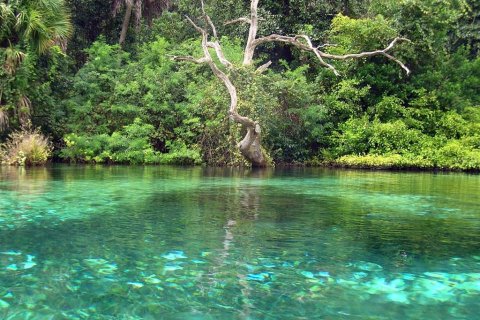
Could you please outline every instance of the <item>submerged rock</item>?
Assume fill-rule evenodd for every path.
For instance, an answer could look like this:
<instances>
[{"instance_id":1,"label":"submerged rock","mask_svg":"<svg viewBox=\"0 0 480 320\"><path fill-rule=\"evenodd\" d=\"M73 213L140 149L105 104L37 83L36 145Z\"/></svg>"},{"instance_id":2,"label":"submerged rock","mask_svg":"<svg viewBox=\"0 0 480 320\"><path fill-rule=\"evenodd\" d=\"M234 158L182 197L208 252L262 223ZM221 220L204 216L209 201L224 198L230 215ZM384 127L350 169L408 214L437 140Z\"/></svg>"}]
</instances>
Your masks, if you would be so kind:
<instances>
[{"instance_id":1,"label":"submerged rock","mask_svg":"<svg viewBox=\"0 0 480 320\"><path fill-rule=\"evenodd\" d=\"M157 284L161 283L161 280L155 277L151 277L149 278L145 278L144 281L148 284Z\"/></svg>"},{"instance_id":2,"label":"submerged rock","mask_svg":"<svg viewBox=\"0 0 480 320\"><path fill-rule=\"evenodd\" d=\"M18 270L18 266L15 264L11 264L7 266L6 269L7 270L12 271L16 271Z\"/></svg>"},{"instance_id":3,"label":"submerged rock","mask_svg":"<svg viewBox=\"0 0 480 320\"><path fill-rule=\"evenodd\" d=\"M372 271L374 272L383 270L383 267L378 264L370 262L360 261L355 263L352 265L358 269L365 271Z\"/></svg>"},{"instance_id":4,"label":"submerged rock","mask_svg":"<svg viewBox=\"0 0 480 320\"><path fill-rule=\"evenodd\" d=\"M99 259L84 259L83 261L85 265L98 275L108 275L112 274L116 272L118 268L117 265L106 260L101 258L97 258Z\"/></svg>"},{"instance_id":5,"label":"submerged rock","mask_svg":"<svg viewBox=\"0 0 480 320\"><path fill-rule=\"evenodd\" d=\"M273 273L269 272L261 272L263 273L253 274L248 274L246 278L246 279L250 281L254 281L263 282L272 280Z\"/></svg>"},{"instance_id":6,"label":"submerged rock","mask_svg":"<svg viewBox=\"0 0 480 320\"><path fill-rule=\"evenodd\" d=\"M178 270L182 270L184 268L178 263L167 263L164 267L164 272L174 271Z\"/></svg>"},{"instance_id":7,"label":"submerged rock","mask_svg":"<svg viewBox=\"0 0 480 320\"><path fill-rule=\"evenodd\" d=\"M126 283L135 289L138 289L143 287L144 285L143 283L137 282L128 282Z\"/></svg>"},{"instance_id":8,"label":"submerged rock","mask_svg":"<svg viewBox=\"0 0 480 320\"><path fill-rule=\"evenodd\" d=\"M309 279L314 279L315 277L315 276L312 272L308 271L301 271L300 274Z\"/></svg>"},{"instance_id":9,"label":"submerged rock","mask_svg":"<svg viewBox=\"0 0 480 320\"><path fill-rule=\"evenodd\" d=\"M195 259L191 260L193 263L198 264L206 264L207 262L203 260Z\"/></svg>"},{"instance_id":10,"label":"submerged rock","mask_svg":"<svg viewBox=\"0 0 480 320\"><path fill-rule=\"evenodd\" d=\"M0 309L4 309L9 307L10 305L9 303L5 301L0 299Z\"/></svg>"},{"instance_id":11,"label":"submerged rock","mask_svg":"<svg viewBox=\"0 0 480 320\"><path fill-rule=\"evenodd\" d=\"M166 259L169 260L183 259L187 258L183 251L178 250L174 250L161 255L161 257Z\"/></svg>"},{"instance_id":12,"label":"submerged rock","mask_svg":"<svg viewBox=\"0 0 480 320\"><path fill-rule=\"evenodd\" d=\"M390 293L387 295L387 299L393 302L404 304L408 304L410 303L407 293L403 292L393 292L395 293Z\"/></svg>"},{"instance_id":13,"label":"submerged rock","mask_svg":"<svg viewBox=\"0 0 480 320\"><path fill-rule=\"evenodd\" d=\"M362 279L368 276L369 275L365 272L357 272L353 273L353 279L357 280Z\"/></svg>"},{"instance_id":14,"label":"submerged rock","mask_svg":"<svg viewBox=\"0 0 480 320\"><path fill-rule=\"evenodd\" d=\"M20 251L10 250L8 251L0 252L0 254L4 255L15 256L20 256L22 253Z\"/></svg>"}]
</instances>

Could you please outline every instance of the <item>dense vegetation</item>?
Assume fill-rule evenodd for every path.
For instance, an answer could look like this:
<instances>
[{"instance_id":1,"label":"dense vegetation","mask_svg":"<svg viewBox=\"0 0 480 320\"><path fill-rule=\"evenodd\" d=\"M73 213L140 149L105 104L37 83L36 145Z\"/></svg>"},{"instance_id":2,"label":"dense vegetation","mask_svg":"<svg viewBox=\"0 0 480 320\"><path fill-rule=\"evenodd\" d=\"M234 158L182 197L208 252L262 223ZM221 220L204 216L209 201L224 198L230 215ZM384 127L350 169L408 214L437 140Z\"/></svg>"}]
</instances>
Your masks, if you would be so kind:
<instances>
[{"instance_id":1,"label":"dense vegetation","mask_svg":"<svg viewBox=\"0 0 480 320\"><path fill-rule=\"evenodd\" d=\"M382 57L334 62L341 75L337 77L308 54L287 45L269 44L262 47L258 62L274 61L268 70L260 75L246 66L230 76L239 90L241 113L255 117L263 126L263 143L273 163L326 164L359 167L429 168L471 170L480 168L480 6L475 0L360 0L338 1L314 0L260 1L260 33L307 34L316 42L334 44L325 50L335 53L357 52L382 48L398 35L412 40L395 48L395 56L405 62L413 73L408 76L394 63ZM246 163L234 146L242 136L241 128L228 120L229 97L224 87L206 66L172 61L171 56L201 54L199 34L182 17L199 15L199 2L194 0L137 0L133 1L67 0L0 0L0 141L6 141L0 152L4 162L43 163L50 153L51 144L43 140L36 127L53 142L53 151L56 161L108 163L241 165ZM240 24L222 25L226 21L248 15L249 1L211 0L206 2L208 12L217 26L224 51L230 60L241 64L247 27ZM12 145L31 150L27 141L40 141L45 149L44 154L34 148L38 162L12 152Z\"/></svg>"}]
</instances>

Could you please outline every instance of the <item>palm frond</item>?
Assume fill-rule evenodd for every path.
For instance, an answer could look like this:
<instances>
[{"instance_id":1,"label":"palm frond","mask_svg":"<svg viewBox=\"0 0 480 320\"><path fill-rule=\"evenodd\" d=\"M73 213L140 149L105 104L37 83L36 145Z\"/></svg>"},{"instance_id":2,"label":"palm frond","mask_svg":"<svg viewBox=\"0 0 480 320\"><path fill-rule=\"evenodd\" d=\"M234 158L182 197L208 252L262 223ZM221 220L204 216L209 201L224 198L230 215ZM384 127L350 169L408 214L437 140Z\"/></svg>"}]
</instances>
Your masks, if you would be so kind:
<instances>
[{"instance_id":1,"label":"palm frond","mask_svg":"<svg viewBox=\"0 0 480 320\"><path fill-rule=\"evenodd\" d=\"M31 102L30 100L27 96L23 95L21 95L17 103L17 115L19 120L22 127L29 127L31 123L30 117L31 111Z\"/></svg>"},{"instance_id":2,"label":"palm frond","mask_svg":"<svg viewBox=\"0 0 480 320\"><path fill-rule=\"evenodd\" d=\"M9 119L7 111L3 108L0 108L0 132L2 132L6 130L9 126Z\"/></svg>"},{"instance_id":3,"label":"palm frond","mask_svg":"<svg viewBox=\"0 0 480 320\"><path fill-rule=\"evenodd\" d=\"M0 3L0 26L2 26L2 28L8 24L6 23L8 23L16 18L15 17L12 7L9 5L4 3Z\"/></svg>"},{"instance_id":4,"label":"palm frond","mask_svg":"<svg viewBox=\"0 0 480 320\"><path fill-rule=\"evenodd\" d=\"M25 57L25 53L19 50L12 46L10 46L5 49L4 54L5 58L3 67L6 72L10 75L14 74L18 67L24 59Z\"/></svg>"}]
</instances>

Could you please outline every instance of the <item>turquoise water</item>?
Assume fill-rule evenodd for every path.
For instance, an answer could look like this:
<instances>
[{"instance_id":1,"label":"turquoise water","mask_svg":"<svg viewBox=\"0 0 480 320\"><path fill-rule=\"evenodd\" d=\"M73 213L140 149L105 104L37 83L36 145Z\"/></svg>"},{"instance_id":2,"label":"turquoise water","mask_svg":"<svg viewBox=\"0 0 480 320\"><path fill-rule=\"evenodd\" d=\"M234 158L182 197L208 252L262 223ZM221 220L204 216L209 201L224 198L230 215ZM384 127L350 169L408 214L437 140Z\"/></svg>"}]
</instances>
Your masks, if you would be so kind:
<instances>
[{"instance_id":1,"label":"turquoise water","mask_svg":"<svg viewBox=\"0 0 480 320\"><path fill-rule=\"evenodd\" d=\"M149 167L102 167L57 166L29 169L2 167L0 173L0 319L451 319L478 319L480 307L480 179L479 175L351 171L316 169L282 169L258 171L227 169Z\"/></svg>"}]
</instances>

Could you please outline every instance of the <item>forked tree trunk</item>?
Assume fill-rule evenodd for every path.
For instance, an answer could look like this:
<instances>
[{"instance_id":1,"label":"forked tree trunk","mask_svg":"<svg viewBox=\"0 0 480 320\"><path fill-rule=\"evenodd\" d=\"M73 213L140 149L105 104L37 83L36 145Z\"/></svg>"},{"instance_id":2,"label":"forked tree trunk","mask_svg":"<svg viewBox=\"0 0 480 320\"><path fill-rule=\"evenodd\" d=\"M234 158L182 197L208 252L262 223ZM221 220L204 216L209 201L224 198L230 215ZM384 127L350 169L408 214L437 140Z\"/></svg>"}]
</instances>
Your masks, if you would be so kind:
<instances>
[{"instance_id":1,"label":"forked tree trunk","mask_svg":"<svg viewBox=\"0 0 480 320\"><path fill-rule=\"evenodd\" d=\"M265 167L269 165L261 145L261 130L259 124L255 124L253 127L249 126L246 127L247 132L244 138L238 145L240 151L243 156L249 161L250 161L253 167Z\"/></svg>"},{"instance_id":2,"label":"forked tree trunk","mask_svg":"<svg viewBox=\"0 0 480 320\"><path fill-rule=\"evenodd\" d=\"M122 25L122 27L119 42L119 44L122 48L125 41L128 30L128 28L130 23L133 6L133 3L129 1L127 1L126 5L126 9Z\"/></svg>"}]
</instances>

